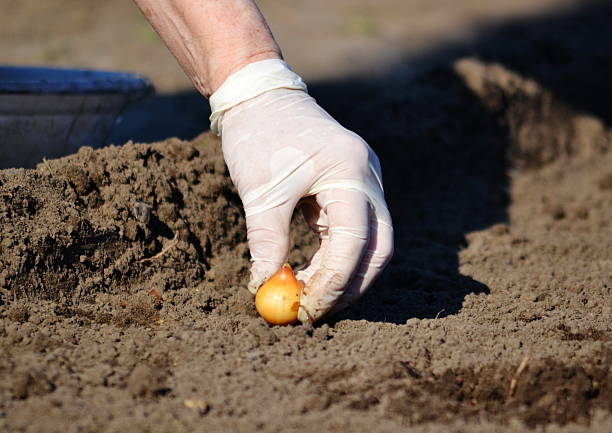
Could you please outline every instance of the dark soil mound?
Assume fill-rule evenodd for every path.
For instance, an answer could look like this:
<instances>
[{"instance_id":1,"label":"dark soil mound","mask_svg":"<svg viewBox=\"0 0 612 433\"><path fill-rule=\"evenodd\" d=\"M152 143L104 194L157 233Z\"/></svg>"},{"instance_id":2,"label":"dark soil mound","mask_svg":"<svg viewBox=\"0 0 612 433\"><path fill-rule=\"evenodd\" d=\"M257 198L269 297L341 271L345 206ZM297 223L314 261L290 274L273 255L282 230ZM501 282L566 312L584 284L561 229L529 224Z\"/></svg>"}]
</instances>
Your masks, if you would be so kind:
<instances>
[{"instance_id":1,"label":"dark soil mound","mask_svg":"<svg viewBox=\"0 0 612 433\"><path fill-rule=\"evenodd\" d=\"M150 145L129 143L121 147L111 147L97 151L86 147L73 156L58 160L47 161L35 170L7 170L0 172L0 224L2 228L2 248L0 252L0 285L6 298L26 297L57 300L61 297L83 300L97 293L131 293L143 289L159 291L193 286L204 280L232 286L244 276L247 254L244 244L245 229L239 201L227 174L217 140L208 135L188 143L177 140ZM215 275L214 260L221 260L224 270Z\"/></svg>"}]
</instances>

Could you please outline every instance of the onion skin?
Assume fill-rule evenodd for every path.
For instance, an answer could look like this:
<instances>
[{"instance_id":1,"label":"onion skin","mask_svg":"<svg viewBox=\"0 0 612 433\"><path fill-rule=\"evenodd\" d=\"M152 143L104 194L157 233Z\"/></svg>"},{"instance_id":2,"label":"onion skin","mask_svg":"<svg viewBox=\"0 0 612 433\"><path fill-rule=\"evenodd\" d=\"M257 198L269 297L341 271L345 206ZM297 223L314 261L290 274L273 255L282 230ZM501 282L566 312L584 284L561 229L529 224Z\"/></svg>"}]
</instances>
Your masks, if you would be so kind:
<instances>
[{"instance_id":1,"label":"onion skin","mask_svg":"<svg viewBox=\"0 0 612 433\"><path fill-rule=\"evenodd\" d=\"M255 299L255 304L257 312L269 323L275 325L287 325L296 322L300 303L300 297L302 289L302 284L295 277L290 265L284 264L280 270L258 289Z\"/></svg>"}]
</instances>

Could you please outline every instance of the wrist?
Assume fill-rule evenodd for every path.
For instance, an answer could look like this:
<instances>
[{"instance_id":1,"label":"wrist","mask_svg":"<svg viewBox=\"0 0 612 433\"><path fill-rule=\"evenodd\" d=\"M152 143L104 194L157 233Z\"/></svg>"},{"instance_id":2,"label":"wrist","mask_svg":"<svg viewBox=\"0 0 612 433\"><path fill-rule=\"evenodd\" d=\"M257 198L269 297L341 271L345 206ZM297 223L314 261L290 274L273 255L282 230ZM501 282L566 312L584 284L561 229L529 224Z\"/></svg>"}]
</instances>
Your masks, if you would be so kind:
<instances>
[{"instance_id":1,"label":"wrist","mask_svg":"<svg viewBox=\"0 0 612 433\"><path fill-rule=\"evenodd\" d=\"M300 76L293 72L283 60L277 59L266 59L250 63L228 76L222 84L209 99L211 107L211 130L221 136L223 116L226 111L248 100L275 89L286 89L307 91L306 85Z\"/></svg>"},{"instance_id":2,"label":"wrist","mask_svg":"<svg viewBox=\"0 0 612 433\"><path fill-rule=\"evenodd\" d=\"M208 100L230 76L252 63L270 59L283 60L279 47L272 47L250 52L235 53L232 55L229 54L218 56L217 60L210 65L210 70L207 75L209 79L207 84L200 86L199 90Z\"/></svg>"}]
</instances>

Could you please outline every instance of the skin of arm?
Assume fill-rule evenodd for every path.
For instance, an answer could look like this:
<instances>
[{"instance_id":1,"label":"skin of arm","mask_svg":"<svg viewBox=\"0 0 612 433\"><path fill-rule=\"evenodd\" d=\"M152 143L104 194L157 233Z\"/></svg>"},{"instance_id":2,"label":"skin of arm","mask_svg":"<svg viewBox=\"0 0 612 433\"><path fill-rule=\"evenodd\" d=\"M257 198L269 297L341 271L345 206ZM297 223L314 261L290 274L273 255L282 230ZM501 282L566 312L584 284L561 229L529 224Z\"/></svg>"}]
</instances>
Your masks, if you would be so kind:
<instances>
[{"instance_id":1,"label":"skin of arm","mask_svg":"<svg viewBox=\"0 0 612 433\"><path fill-rule=\"evenodd\" d=\"M217 90L228 76L250 63L268 59L282 59L281 51L272 34L263 16L253 0L134 0L142 12L160 36L200 93L207 98Z\"/></svg>"}]
</instances>

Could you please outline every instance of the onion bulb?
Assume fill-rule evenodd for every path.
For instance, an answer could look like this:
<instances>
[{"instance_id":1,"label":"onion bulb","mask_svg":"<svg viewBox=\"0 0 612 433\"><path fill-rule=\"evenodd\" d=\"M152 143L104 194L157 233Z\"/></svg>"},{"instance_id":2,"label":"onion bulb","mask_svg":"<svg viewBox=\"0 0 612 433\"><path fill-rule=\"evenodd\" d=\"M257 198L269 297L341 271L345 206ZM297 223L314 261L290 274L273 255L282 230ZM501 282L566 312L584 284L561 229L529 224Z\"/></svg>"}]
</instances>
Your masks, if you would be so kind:
<instances>
[{"instance_id":1,"label":"onion bulb","mask_svg":"<svg viewBox=\"0 0 612 433\"><path fill-rule=\"evenodd\" d=\"M284 264L278 272L258 289L255 299L255 304L257 312L268 322L275 325L286 325L294 322L297 320L302 284L296 279L290 264Z\"/></svg>"}]
</instances>

